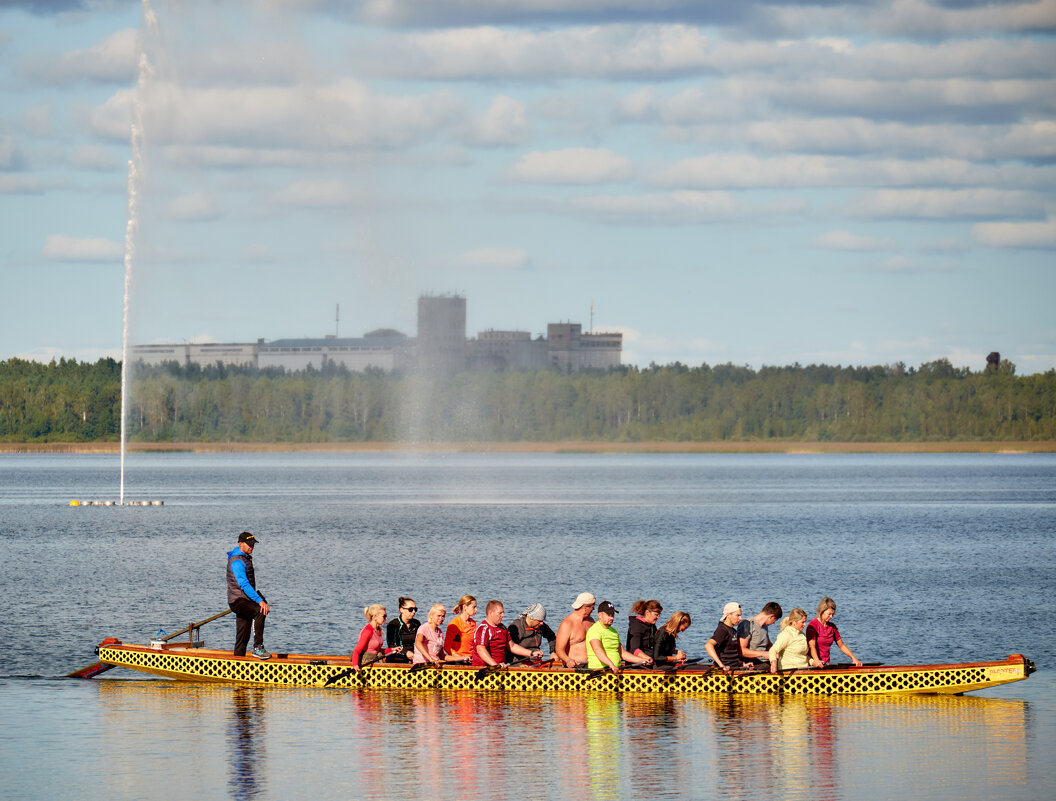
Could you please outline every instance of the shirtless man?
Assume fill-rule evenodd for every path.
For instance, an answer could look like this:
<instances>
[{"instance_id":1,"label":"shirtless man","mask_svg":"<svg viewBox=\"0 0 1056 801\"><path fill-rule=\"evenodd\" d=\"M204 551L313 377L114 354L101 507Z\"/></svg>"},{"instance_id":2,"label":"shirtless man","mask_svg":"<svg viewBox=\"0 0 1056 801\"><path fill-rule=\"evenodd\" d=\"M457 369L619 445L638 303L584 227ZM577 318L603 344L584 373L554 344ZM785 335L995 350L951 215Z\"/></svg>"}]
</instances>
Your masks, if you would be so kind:
<instances>
[{"instance_id":1,"label":"shirtless man","mask_svg":"<svg viewBox=\"0 0 1056 801\"><path fill-rule=\"evenodd\" d=\"M572 606L573 611L561 623L557 631L555 651L558 659L571 668L587 663L586 637L587 631L595 622L591 616L597 600L590 592L583 592L578 595Z\"/></svg>"}]
</instances>

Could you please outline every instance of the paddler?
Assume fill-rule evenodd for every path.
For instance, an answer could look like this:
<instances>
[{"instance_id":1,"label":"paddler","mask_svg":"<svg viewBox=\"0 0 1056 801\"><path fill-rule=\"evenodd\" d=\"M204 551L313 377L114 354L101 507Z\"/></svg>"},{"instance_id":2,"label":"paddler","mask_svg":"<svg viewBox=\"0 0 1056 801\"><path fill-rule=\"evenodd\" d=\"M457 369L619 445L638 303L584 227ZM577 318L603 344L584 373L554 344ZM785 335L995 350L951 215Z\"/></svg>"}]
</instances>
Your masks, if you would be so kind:
<instances>
[{"instance_id":1,"label":"paddler","mask_svg":"<svg viewBox=\"0 0 1056 801\"><path fill-rule=\"evenodd\" d=\"M598 621L586 632L588 667L594 670L607 667L615 673L620 673L621 661L647 666L653 663L652 657L644 655L640 656L632 653L622 646L618 632L612 627L617 611L610 601L603 601L598 607Z\"/></svg>"},{"instance_id":2,"label":"paddler","mask_svg":"<svg viewBox=\"0 0 1056 801\"><path fill-rule=\"evenodd\" d=\"M263 635L265 619L269 612L269 606L261 593L256 589L252 553L257 540L251 532L243 531L238 537L237 546L226 554L228 558L226 574L228 605L236 617L236 636L233 656L245 656L251 629L253 634L253 656L264 661L272 656L263 647Z\"/></svg>"},{"instance_id":3,"label":"paddler","mask_svg":"<svg viewBox=\"0 0 1056 801\"><path fill-rule=\"evenodd\" d=\"M556 633L545 623L546 609L541 603L536 602L532 604L512 623L508 627L511 642L530 650L541 651L541 643L543 639L547 640L552 658L556 659Z\"/></svg>"},{"instance_id":4,"label":"paddler","mask_svg":"<svg viewBox=\"0 0 1056 801\"><path fill-rule=\"evenodd\" d=\"M572 612L560 624L556 634L555 648L557 657L568 667L572 668L587 663L586 634L595 621L591 616L595 608L595 596L588 592L582 592L576 598L572 606Z\"/></svg>"},{"instance_id":5,"label":"paddler","mask_svg":"<svg viewBox=\"0 0 1056 801\"><path fill-rule=\"evenodd\" d=\"M510 653L527 658L538 659L542 657L542 652L538 649L530 650L510 641L509 632L502 623L504 615L504 605L499 600L490 600L485 609L485 620L476 627L473 638L472 664L477 667L498 666L505 667L511 662Z\"/></svg>"},{"instance_id":6,"label":"paddler","mask_svg":"<svg viewBox=\"0 0 1056 801\"><path fill-rule=\"evenodd\" d=\"M738 626L742 619L742 609L740 604L736 602L729 602L724 606L723 615L712 636L705 645L705 649L718 668L728 673L733 669L747 666L744 662L741 651L741 646L737 631Z\"/></svg>"}]
</instances>

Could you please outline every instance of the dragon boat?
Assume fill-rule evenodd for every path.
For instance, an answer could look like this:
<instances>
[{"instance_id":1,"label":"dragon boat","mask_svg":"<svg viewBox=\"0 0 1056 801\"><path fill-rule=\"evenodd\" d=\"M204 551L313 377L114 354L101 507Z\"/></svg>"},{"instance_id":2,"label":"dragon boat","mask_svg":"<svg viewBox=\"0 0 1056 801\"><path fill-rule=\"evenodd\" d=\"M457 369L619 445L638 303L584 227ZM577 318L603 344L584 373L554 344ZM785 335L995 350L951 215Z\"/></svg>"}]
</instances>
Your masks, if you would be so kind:
<instances>
[{"instance_id":1,"label":"dragon boat","mask_svg":"<svg viewBox=\"0 0 1056 801\"><path fill-rule=\"evenodd\" d=\"M112 638L103 641L96 650L102 667L120 667L177 680L263 686L423 690L455 690L588 693L625 692L689 694L720 693L839 695L874 695L959 694L1026 679L1036 669L1033 663L1018 653L1000 661L947 664L854 667L850 665L780 671L773 675L766 668L728 673L706 665L634 669L629 668L619 673L568 668L549 662L495 669L448 663L438 667L378 662L354 671L347 655L276 654L264 661L251 656L236 657L229 651L209 649L197 642L154 642L148 645L126 644Z\"/></svg>"}]
</instances>

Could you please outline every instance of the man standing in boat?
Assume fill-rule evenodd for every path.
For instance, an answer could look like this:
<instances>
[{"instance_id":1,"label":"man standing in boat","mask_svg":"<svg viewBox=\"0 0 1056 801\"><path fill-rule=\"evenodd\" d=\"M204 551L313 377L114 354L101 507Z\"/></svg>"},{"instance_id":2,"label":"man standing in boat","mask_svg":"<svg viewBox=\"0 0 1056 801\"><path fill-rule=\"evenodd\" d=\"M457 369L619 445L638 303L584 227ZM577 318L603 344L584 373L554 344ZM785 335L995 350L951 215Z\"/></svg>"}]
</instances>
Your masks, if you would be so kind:
<instances>
[{"instance_id":1,"label":"man standing in boat","mask_svg":"<svg viewBox=\"0 0 1056 801\"><path fill-rule=\"evenodd\" d=\"M244 531L239 535L237 546L226 554L228 558L226 575L228 604L236 616L236 637L233 656L245 656L251 630L253 634L253 646L252 655L260 659L268 659L272 655L263 648L263 635L265 619L270 609L263 596L256 588L252 552L257 541L252 533Z\"/></svg>"}]
</instances>

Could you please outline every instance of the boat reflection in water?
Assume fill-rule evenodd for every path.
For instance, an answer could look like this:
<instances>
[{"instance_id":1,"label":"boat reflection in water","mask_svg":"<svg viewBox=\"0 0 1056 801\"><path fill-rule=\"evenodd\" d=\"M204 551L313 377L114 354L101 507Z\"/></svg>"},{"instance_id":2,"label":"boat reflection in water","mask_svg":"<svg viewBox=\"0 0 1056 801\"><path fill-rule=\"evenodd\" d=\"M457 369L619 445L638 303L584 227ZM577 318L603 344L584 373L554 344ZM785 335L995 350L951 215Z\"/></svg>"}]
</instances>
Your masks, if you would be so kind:
<instances>
[{"instance_id":1,"label":"boat reflection in water","mask_svg":"<svg viewBox=\"0 0 1056 801\"><path fill-rule=\"evenodd\" d=\"M101 725L107 747L106 778L114 795L127 797L131 786L149 776L172 777L150 787L152 798L218 798L434 798L438 799L551 798L695 798L721 793L731 798L850 799L884 788L884 796L947 798L996 796L1027 783L1026 701L954 696L814 696L614 694L583 695L282 689L156 681L100 681Z\"/></svg>"}]
</instances>

